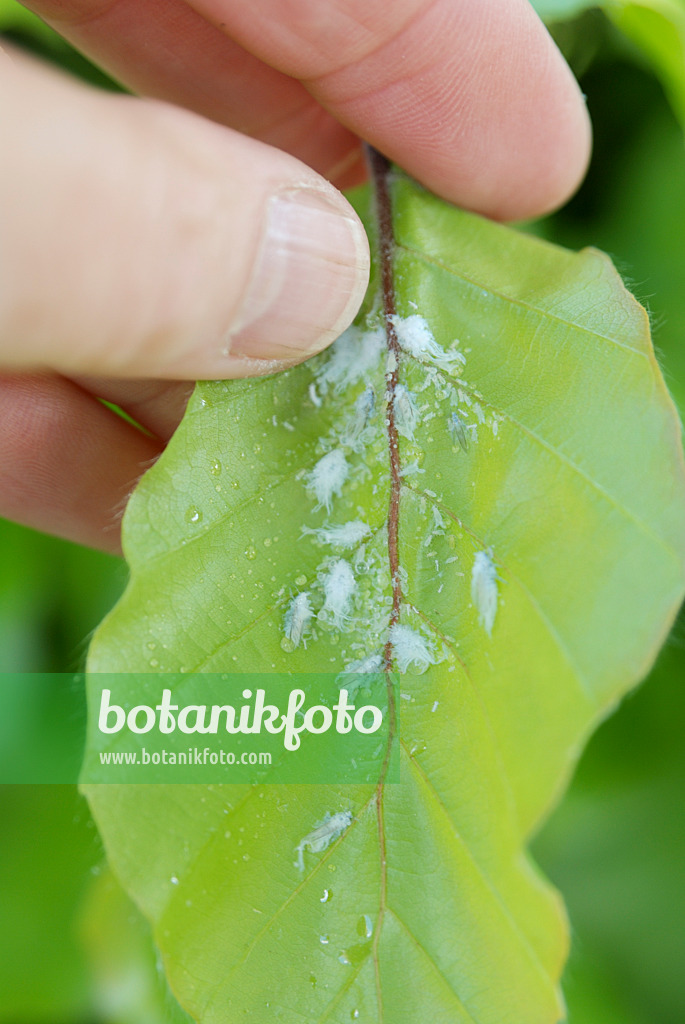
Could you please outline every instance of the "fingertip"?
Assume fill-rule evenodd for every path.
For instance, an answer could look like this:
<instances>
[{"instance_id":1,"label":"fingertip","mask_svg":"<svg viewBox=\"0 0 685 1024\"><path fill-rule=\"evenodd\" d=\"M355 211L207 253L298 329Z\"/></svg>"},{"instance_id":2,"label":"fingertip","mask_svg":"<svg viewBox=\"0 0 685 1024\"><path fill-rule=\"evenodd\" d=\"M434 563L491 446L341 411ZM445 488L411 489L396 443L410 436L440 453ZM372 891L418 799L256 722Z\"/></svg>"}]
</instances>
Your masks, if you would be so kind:
<instances>
[{"instance_id":1,"label":"fingertip","mask_svg":"<svg viewBox=\"0 0 685 1024\"><path fill-rule=\"evenodd\" d=\"M369 248L366 233L354 210L340 194L322 184L319 188L280 188L267 198L265 205L265 226L239 312L234 317L226 347L227 354L298 362L325 348L351 323L360 306L367 288L369 272Z\"/></svg>"}]
</instances>

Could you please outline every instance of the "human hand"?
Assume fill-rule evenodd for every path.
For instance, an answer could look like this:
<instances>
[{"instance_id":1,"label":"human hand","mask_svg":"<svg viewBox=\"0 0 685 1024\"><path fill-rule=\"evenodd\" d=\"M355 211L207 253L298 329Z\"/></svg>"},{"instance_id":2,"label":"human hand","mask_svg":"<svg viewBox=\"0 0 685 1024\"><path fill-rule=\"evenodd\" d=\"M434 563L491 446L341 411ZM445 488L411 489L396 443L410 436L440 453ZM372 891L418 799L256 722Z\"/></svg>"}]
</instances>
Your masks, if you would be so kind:
<instances>
[{"instance_id":1,"label":"human hand","mask_svg":"<svg viewBox=\"0 0 685 1024\"><path fill-rule=\"evenodd\" d=\"M351 322L365 293L369 254L362 226L337 190L364 180L359 138L365 138L443 198L499 219L516 219L546 212L568 197L584 173L589 151L589 122L578 86L527 0L264 0L32 0L28 6L143 99L96 92L16 53L0 54L0 107L3 130L0 208L0 514L83 543L118 552L120 511L142 469L157 457L180 419L193 379L235 377L268 372L302 360L326 346ZM149 433L143 433L106 409L103 398L122 406Z\"/></svg>"}]
</instances>

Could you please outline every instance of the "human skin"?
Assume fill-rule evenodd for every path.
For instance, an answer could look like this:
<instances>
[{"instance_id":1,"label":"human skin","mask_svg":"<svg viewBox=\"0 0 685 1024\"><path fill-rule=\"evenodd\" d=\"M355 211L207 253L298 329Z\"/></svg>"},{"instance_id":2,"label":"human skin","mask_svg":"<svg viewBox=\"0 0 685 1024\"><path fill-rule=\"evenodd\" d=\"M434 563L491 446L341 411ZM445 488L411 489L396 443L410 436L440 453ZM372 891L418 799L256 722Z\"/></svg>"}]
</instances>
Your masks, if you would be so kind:
<instances>
[{"instance_id":1,"label":"human skin","mask_svg":"<svg viewBox=\"0 0 685 1024\"><path fill-rule=\"evenodd\" d=\"M162 450L182 415L193 380L270 373L322 350L350 323L359 307L368 279L368 247L362 227L339 191L365 179L360 139L366 139L443 198L500 220L539 216L559 205L574 191L587 167L591 127L574 78L527 0L259 0L34 0L26 4L137 95L123 96L94 91L14 51L0 52L0 117L3 127L3 160L0 169L0 515L87 544L118 553L120 513L137 478ZM105 408L102 397L122 406L148 433L137 430Z\"/></svg>"}]
</instances>

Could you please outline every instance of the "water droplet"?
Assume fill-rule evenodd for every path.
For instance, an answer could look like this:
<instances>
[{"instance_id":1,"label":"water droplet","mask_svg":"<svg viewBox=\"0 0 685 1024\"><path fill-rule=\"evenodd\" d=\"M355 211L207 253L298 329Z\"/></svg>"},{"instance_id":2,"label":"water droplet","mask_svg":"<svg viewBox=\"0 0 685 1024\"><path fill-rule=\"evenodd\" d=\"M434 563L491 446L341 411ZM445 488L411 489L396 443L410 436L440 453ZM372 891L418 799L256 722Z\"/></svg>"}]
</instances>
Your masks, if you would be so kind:
<instances>
[{"instance_id":1,"label":"water droplet","mask_svg":"<svg viewBox=\"0 0 685 1024\"><path fill-rule=\"evenodd\" d=\"M316 987L317 983L317 979L316 978L312 973L309 978L309 981L312 986L312 987Z\"/></svg>"},{"instance_id":2,"label":"water droplet","mask_svg":"<svg viewBox=\"0 0 685 1024\"><path fill-rule=\"evenodd\" d=\"M159 662L158 660L153 658L149 662L149 667L153 669L157 669L159 666Z\"/></svg>"},{"instance_id":3,"label":"water droplet","mask_svg":"<svg viewBox=\"0 0 685 1024\"><path fill-rule=\"evenodd\" d=\"M152 651L156 649L156 642L152 641L148 641L146 645L148 649Z\"/></svg>"},{"instance_id":4,"label":"water droplet","mask_svg":"<svg viewBox=\"0 0 685 1024\"><path fill-rule=\"evenodd\" d=\"M203 517L202 513L196 506L191 506L186 510L185 517L186 522L191 523L200 523Z\"/></svg>"},{"instance_id":5,"label":"water droplet","mask_svg":"<svg viewBox=\"0 0 685 1024\"><path fill-rule=\"evenodd\" d=\"M307 582L307 577L303 574L296 577L295 581L296 585L300 587L304 586Z\"/></svg>"},{"instance_id":6,"label":"water droplet","mask_svg":"<svg viewBox=\"0 0 685 1024\"><path fill-rule=\"evenodd\" d=\"M357 924L357 933L362 937L367 939L371 938L373 931L373 923L371 918L368 914L364 914L359 920Z\"/></svg>"},{"instance_id":7,"label":"water droplet","mask_svg":"<svg viewBox=\"0 0 685 1024\"><path fill-rule=\"evenodd\" d=\"M266 548L270 547L272 543L272 539L268 537L264 539L263 543Z\"/></svg>"},{"instance_id":8,"label":"water droplet","mask_svg":"<svg viewBox=\"0 0 685 1024\"><path fill-rule=\"evenodd\" d=\"M320 935L319 940L322 945L326 945L329 943L329 939L327 935Z\"/></svg>"},{"instance_id":9,"label":"water droplet","mask_svg":"<svg viewBox=\"0 0 685 1024\"><path fill-rule=\"evenodd\" d=\"M219 475L222 470L222 465L219 460L215 459L210 464L210 472L214 475Z\"/></svg>"},{"instance_id":10,"label":"water droplet","mask_svg":"<svg viewBox=\"0 0 685 1024\"><path fill-rule=\"evenodd\" d=\"M254 560L257 555L256 549L253 544L249 544L246 548L244 552L245 556L248 560Z\"/></svg>"},{"instance_id":11,"label":"water droplet","mask_svg":"<svg viewBox=\"0 0 685 1024\"><path fill-rule=\"evenodd\" d=\"M332 898L332 891L328 889L324 889L322 897L320 899L320 903L325 903L329 902Z\"/></svg>"},{"instance_id":12,"label":"water droplet","mask_svg":"<svg viewBox=\"0 0 685 1024\"><path fill-rule=\"evenodd\" d=\"M359 1018L360 1014L359 1010L358 1009L354 1009L351 1014L351 1018L355 1020Z\"/></svg>"},{"instance_id":13,"label":"water droplet","mask_svg":"<svg viewBox=\"0 0 685 1024\"><path fill-rule=\"evenodd\" d=\"M351 962L348 957L344 951L338 956L338 961L342 964L347 965L351 965Z\"/></svg>"},{"instance_id":14,"label":"water droplet","mask_svg":"<svg viewBox=\"0 0 685 1024\"><path fill-rule=\"evenodd\" d=\"M170 880L171 884L175 886L179 884L179 879L175 876L171 875Z\"/></svg>"},{"instance_id":15,"label":"water droplet","mask_svg":"<svg viewBox=\"0 0 685 1024\"><path fill-rule=\"evenodd\" d=\"M282 637L280 641L280 645L281 649L287 653L294 651L296 646L292 640L286 637Z\"/></svg>"}]
</instances>

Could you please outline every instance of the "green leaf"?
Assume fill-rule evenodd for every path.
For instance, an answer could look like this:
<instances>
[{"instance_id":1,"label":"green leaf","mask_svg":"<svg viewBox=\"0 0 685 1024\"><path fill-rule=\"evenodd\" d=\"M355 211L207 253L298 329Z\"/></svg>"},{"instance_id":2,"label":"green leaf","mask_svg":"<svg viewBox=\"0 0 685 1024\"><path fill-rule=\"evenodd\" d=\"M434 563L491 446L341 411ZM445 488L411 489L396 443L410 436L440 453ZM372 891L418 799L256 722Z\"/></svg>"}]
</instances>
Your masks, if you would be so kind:
<instances>
[{"instance_id":1,"label":"green leaf","mask_svg":"<svg viewBox=\"0 0 685 1024\"><path fill-rule=\"evenodd\" d=\"M602 726L588 747L571 790L536 842L536 852L566 894L579 956L571 956L569 979L572 984L589 953L595 971L604 975L641 1024L660 1024L681 1019L685 1002L685 980L678 968L685 955L685 940L682 927L685 904L682 865L685 859L685 810L682 799L685 776L685 752L682 741L682 724L685 714L685 648L675 640L663 650L648 683L625 701L619 713ZM598 1018L580 1016L570 1017L579 1024ZM569 992L569 1006L577 1000L577 992ZM685 615L681 614L678 631L682 636Z\"/></svg>"},{"instance_id":2,"label":"green leaf","mask_svg":"<svg viewBox=\"0 0 685 1024\"><path fill-rule=\"evenodd\" d=\"M531 0L532 5L542 19L549 22L573 18L587 10L602 6L601 0Z\"/></svg>"},{"instance_id":3,"label":"green leaf","mask_svg":"<svg viewBox=\"0 0 685 1024\"><path fill-rule=\"evenodd\" d=\"M64 41L39 17L16 0L0 0L0 31L17 31L48 45L60 47L66 47Z\"/></svg>"},{"instance_id":4,"label":"green leaf","mask_svg":"<svg viewBox=\"0 0 685 1024\"><path fill-rule=\"evenodd\" d=\"M640 0L634 3L627 0L533 0L533 5L540 16L550 23L574 17L589 9L598 8L604 11L611 20L647 57L661 81L681 125L685 128L685 0Z\"/></svg>"},{"instance_id":5,"label":"green leaf","mask_svg":"<svg viewBox=\"0 0 685 1024\"><path fill-rule=\"evenodd\" d=\"M93 876L80 921L80 930L91 968L94 1012L107 1024L187 1024L191 1020L180 1008L169 992L158 963L158 955L151 938L150 927L106 867Z\"/></svg>"},{"instance_id":6,"label":"green leaf","mask_svg":"<svg viewBox=\"0 0 685 1024\"><path fill-rule=\"evenodd\" d=\"M545 872L562 888L571 921L573 947L563 983L571 1024L613 1024L614 1017L592 1005L589 990L593 978L615 994L619 1024L671 1024L685 1018L685 978L676 965L685 961L685 934L680 923L685 919L685 809L682 798L685 764L682 725L685 714L685 607L651 676L598 731L587 748L568 794L538 837L533 850ZM605 153L602 172L610 186L599 197L595 187L590 217L583 205L554 219L554 240L578 248L591 238L612 255L653 307L653 336L662 369L683 416L685 412L685 297L682 286L685 227L685 166L682 133L657 91L630 136L617 151ZM631 81L623 77L621 87L605 105L596 133L601 134L620 116ZM633 95L644 84L644 76L634 70ZM605 85L613 79L610 67L602 75ZM595 96L602 86L595 82Z\"/></svg>"},{"instance_id":7,"label":"green leaf","mask_svg":"<svg viewBox=\"0 0 685 1024\"><path fill-rule=\"evenodd\" d=\"M2 898L0 902L0 1023L5 1024L51 1024L56 1021L67 1023L85 1020L91 1009L86 960L77 935L76 921L81 901L90 877L90 870L101 854L86 805L72 786L1 786L0 791L0 813L2 824L2 841L0 845L0 877L2 881Z\"/></svg>"},{"instance_id":8,"label":"green leaf","mask_svg":"<svg viewBox=\"0 0 685 1024\"><path fill-rule=\"evenodd\" d=\"M124 544L133 571L129 590L92 642L90 671L331 671L383 650L399 589L401 624L414 630L429 653L401 678L401 784L382 789L319 787L91 787L86 790L114 869L151 921L178 1002L203 1023L237 1020L437 1022L554 1022L563 1014L557 985L568 945L562 907L525 852L526 841L559 794L591 727L651 664L683 594L685 484L678 422L651 350L646 314L629 296L607 258L594 250L573 254L444 205L399 174L393 178L395 296L400 328L419 310L440 349L416 359L402 351L397 374L419 411L417 422L378 349L372 335L382 323L377 269L359 327L367 333L357 351L349 333L332 351L275 378L199 385L168 451L142 481L125 514ZM349 618L338 628L323 615L313 620L306 648L285 638L283 623L293 595L307 590L316 613L324 604L322 580L336 557L348 557L357 585ZM326 852L307 854L304 875L294 866L296 845L326 813L350 808L354 822ZM341 449L350 469L328 512L316 502L317 462ZM334 552L323 529L352 520L366 522L372 533L355 551ZM391 472L388 437L399 421L400 487ZM359 403L370 384L378 409L362 430ZM393 522L398 521L399 573L390 572ZM355 201L374 231L364 192ZM399 499L398 520L387 513L392 494Z\"/></svg>"},{"instance_id":9,"label":"green leaf","mask_svg":"<svg viewBox=\"0 0 685 1024\"><path fill-rule=\"evenodd\" d=\"M607 12L615 23L647 56L660 80L681 123L685 128L685 3L681 0L643 0L639 3L612 3L607 6Z\"/></svg>"}]
</instances>

